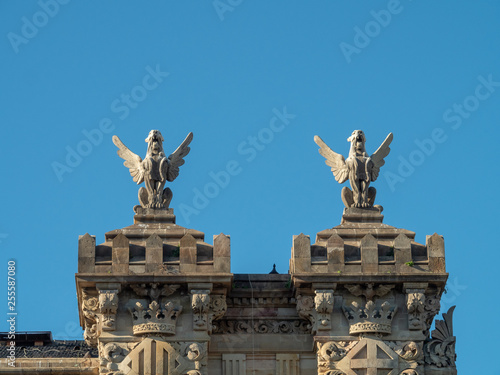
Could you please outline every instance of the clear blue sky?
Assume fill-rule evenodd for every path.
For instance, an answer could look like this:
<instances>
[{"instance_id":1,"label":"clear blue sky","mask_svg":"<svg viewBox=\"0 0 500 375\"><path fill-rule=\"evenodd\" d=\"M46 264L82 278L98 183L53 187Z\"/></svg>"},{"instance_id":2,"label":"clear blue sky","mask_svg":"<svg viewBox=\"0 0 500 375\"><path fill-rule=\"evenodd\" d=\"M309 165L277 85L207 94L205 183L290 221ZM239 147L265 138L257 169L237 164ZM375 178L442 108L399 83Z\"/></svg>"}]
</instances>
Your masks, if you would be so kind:
<instances>
[{"instance_id":1,"label":"clear blue sky","mask_svg":"<svg viewBox=\"0 0 500 375\"><path fill-rule=\"evenodd\" d=\"M392 151L377 183L377 203L384 206L385 223L416 231L419 243L435 232L445 236L450 284L445 306L457 303L455 332L461 373L471 374L480 363L475 358L495 355L493 346L484 345L491 339L493 316L499 305L492 291L498 282L498 190L499 178L498 157L500 81L500 3L493 1L254 1L187 1L61 1L57 9L51 1L1 1L0 10L1 131L3 214L0 223L0 279L5 279L8 259L17 259L19 330L52 330L57 338L80 338L74 280L77 264L77 236L89 232L102 242L104 232L131 225L137 190L110 140L115 133L133 150L143 156L146 150L144 139L151 128L161 129L167 150L173 151L190 130L194 132L192 149L178 179L171 185L177 224L205 232L209 244L214 234L226 233L232 237L232 270L236 273L268 273L276 262L279 273L287 273L293 234L311 234L339 224L343 207L338 186L317 150L312 136L319 134L335 151L348 154L348 135L358 127L366 131L368 152L373 152L389 132L394 132ZM238 162L237 174L207 202L193 203L196 189L203 192L217 173L226 169L229 162ZM284 120L272 121L278 112Z\"/></svg>"}]
</instances>

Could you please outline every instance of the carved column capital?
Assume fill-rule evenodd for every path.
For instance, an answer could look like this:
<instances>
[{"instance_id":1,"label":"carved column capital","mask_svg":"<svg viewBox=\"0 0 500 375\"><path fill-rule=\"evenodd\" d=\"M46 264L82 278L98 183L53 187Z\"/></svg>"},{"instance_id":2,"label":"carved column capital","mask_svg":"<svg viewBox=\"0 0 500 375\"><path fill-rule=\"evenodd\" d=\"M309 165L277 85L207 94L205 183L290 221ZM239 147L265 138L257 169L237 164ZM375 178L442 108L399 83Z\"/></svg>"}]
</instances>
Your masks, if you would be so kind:
<instances>
[{"instance_id":1,"label":"carved column capital","mask_svg":"<svg viewBox=\"0 0 500 375\"><path fill-rule=\"evenodd\" d=\"M210 295L210 290L206 289L201 290L192 290L191 293L192 297L191 299L193 314L193 329L199 331L205 331L210 334L212 333L213 321L221 318L226 313L227 309L226 296L217 294Z\"/></svg>"},{"instance_id":2,"label":"carved column capital","mask_svg":"<svg viewBox=\"0 0 500 375\"><path fill-rule=\"evenodd\" d=\"M333 289L321 289L315 291L315 296L314 300L316 313L317 313L316 322L316 331L327 331L331 329L331 315L334 306L334 302Z\"/></svg>"},{"instance_id":3,"label":"carved column capital","mask_svg":"<svg viewBox=\"0 0 500 375\"><path fill-rule=\"evenodd\" d=\"M118 297L119 289L109 289L107 290L99 290L99 311L101 315L101 326L103 331L114 331L116 328L115 324L116 320L116 313L118 308L118 304L119 300Z\"/></svg>"},{"instance_id":4,"label":"carved column capital","mask_svg":"<svg viewBox=\"0 0 500 375\"><path fill-rule=\"evenodd\" d=\"M410 330L425 330L425 298L425 289L406 289L406 299L408 314L408 324Z\"/></svg>"},{"instance_id":5,"label":"carved column capital","mask_svg":"<svg viewBox=\"0 0 500 375\"><path fill-rule=\"evenodd\" d=\"M301 318L306 319L311 322L312 333L315 334L319 331L327 331L331 329L331 315L334 305L334 289L318 289L315 292L315 296L301 295L296 296L297 303L296 307L298 314Z\"/></svg>"}]
</instances>

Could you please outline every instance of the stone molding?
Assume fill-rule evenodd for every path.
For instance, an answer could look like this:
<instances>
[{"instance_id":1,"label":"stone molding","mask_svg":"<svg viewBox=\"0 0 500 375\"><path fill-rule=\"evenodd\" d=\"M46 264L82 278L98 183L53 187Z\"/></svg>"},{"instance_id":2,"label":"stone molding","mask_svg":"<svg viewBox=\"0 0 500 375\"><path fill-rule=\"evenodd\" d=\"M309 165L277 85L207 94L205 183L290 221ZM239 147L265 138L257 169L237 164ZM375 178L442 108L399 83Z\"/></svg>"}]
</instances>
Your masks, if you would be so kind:
<instances>
[{"instance_id":1,"label":"stone molding","mask_svg":"<svg viewBox=\"0 0 500 375\"><path fill-rule=\"evenodd\" d=\"M237 333L250 334L254 333L263 334L311 334L311 328L309 322L304 320L273 320L269 319L265 320L261 319L254 321L248 319L244 320L222 320L214 322L213 334L239 334Z\"/></svg>"}]
</instances>

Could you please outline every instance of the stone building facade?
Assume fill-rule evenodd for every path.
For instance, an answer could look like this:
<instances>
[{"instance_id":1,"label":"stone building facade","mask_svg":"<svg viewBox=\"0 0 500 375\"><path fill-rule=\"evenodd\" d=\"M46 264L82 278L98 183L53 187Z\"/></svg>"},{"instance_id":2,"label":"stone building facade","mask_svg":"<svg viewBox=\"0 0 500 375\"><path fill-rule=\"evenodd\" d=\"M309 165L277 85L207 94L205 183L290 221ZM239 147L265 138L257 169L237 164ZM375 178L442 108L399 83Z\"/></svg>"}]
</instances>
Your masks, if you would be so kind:
<instances>
[{"instance_id":1,"label":"stone building facade","mask_svg":"<svg viewBox=\"0 0 500 375\"><path fill-rule=\"evenodd\" d=\"M455 340L452 323L453 308L435 320L435 331L430 327L440 309L440 300L447 281L444 241L438 234L428 235L425 244L415 243L415 232L383 224L382 206L366 208L345 207L340 225L318 232L314 240L305 234L293 235L289 272L285 274L232 274L230 237L223 234L215 235L211 244L205 241L204 233L177 225L172 209L135 206L134 225L105 233L105 243L97 244L94 236L87 234L79 237L76 282L80 320L86 343L97 351L83 358L66 359L66 366L56 358L40 361L17 359L22 370L8 368L3 358L0 363L0 373L135 375L393 375L455 375Z\"/></svg>"}]
</instances>

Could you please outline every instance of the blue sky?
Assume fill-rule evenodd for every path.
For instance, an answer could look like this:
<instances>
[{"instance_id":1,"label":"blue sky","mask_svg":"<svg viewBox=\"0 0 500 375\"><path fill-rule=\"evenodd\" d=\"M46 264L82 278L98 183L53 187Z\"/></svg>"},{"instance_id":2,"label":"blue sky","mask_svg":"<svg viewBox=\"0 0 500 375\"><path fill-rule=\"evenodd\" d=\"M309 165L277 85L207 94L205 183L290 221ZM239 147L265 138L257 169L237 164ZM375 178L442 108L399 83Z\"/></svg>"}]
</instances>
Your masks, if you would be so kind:
<instances>
[{"instance_id":1,"label":"blue sky","mask_svg":"<svg viewBox=\"0 0 500 375\"><path fill-rule=\"evenodd\" d=\"M280 273L287 273L293 234L311 235L339 224L343 207L338 186L312 140L317 133L337 152L348 154L347 138L355 128L366 131L368 152L374 152L390 131L394 133L392 151L377 183L377 203L384 206L385 223L415 231L419 242L435 232L445 236L450 281L444 306L458 305L455 313L459 371L466 374L478 369L477 356L493 355L493 347L480 345L491 338L491 317L480 312L494 312L499 305L490 293L498 281L497 215L499 174L497 164L500 87L500 4L495 1L286 1L61 1L3 1L0 5L0 62L2 123L1 132L3 211L0 227L0 278L5 279L8 259L17 260L19 330L52 330L57 338L80 338L74 282L78 235L89 232L101 243L105 232L132 224L137 189L116 153L110 137L115 133L140 156L147 150L144 141L150 128L161 129L167 150L173 151L190 131L194 132L192 149L178 179L170 185L178 224L205 232L208 243L221 232L232 236L232 270L236 273L268 273L275 262ZM236 172L207 200L193 202L198 191L202 192L229 163Z\"/></svg>"}]
</instances>

